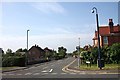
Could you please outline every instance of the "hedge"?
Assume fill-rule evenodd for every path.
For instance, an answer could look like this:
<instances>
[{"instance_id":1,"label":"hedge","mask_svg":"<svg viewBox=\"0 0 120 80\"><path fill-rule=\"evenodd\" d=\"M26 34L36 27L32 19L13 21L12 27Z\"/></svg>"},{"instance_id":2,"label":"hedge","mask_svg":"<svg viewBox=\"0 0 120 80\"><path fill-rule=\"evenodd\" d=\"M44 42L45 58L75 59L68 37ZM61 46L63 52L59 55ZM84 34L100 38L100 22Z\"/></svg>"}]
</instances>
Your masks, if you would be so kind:
<instances>
[{"instance_id":1,"label":"hedge","mask_svg":"<svg viewBox=\"0 0 120 80\"><path fill-rule=\"evenodd\" d=\"M3 57L2 62L2 66L5 67L18 66L22 67L25 66L25 57L18 57L14 56L10 56L8 57Z\"/></svg>"}]
</instances>

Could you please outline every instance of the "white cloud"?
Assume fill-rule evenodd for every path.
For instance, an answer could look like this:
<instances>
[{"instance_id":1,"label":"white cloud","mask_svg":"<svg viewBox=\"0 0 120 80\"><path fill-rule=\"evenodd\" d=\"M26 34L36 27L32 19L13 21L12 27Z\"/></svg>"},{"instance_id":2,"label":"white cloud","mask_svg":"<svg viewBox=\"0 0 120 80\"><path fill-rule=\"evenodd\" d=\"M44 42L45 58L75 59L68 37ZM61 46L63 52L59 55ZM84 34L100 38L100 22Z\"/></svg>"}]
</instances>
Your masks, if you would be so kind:
<instances>
[{"instance_id":1,"label":"white cloud","mask_svg":"<svg viewBox=\"0 0 120 80\"><path fill-rule=\"evenodd\" d=\"M53 2L40 2L38 3L32 3L32 6L37 9L44 13L48 14L49 13L59 13L63 14L67 12L66 11L59 3Z\"/></svg>"},{"instance_id":2,"label":"white cloud","mask_svg":"<svg viewBox=\"0 0 120 80\"><path fill-rule=\"evenodd\" d=\"M45 36L41 35L43 36L39 35L29 35L29 48L34 45L36 44L40 46L42 48L49 47L49 48L57 50L58 47L63 46L67 48L68 50L68 52L72 52L78 44L79 43L78 40L79 36L80 38L81 45L82 47L87 44L92 44L92 38L93 34L50 34L48 35L43 35ZM16 36L18 37L12 36L3 36L2 39L2 45L1 44L0 46L2 46L3 49L4 50L6 51L8 48L13 49L11 50L15 51L20 48L26 48L26 36Z\"/></svg>"}]
</instances>

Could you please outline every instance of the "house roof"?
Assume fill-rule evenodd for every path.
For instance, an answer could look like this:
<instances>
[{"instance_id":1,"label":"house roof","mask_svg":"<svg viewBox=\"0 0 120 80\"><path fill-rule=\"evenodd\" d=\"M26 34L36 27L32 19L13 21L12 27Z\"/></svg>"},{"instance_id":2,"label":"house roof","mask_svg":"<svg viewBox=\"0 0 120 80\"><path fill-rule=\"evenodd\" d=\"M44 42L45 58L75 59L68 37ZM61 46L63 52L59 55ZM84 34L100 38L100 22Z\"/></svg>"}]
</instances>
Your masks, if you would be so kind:
<instances>
[{"instance_id":1,"label":"house roof","mask_svg":"<svg viewBox=\"0 0 120 80\"><path fill-rule=\"evenodd\" d=\"M50 48L49 50L47 46L44 50L44 51L48 51L52 52L52 50Z\"/></svg>"},{"instance_id":2,"label":"house roof","mask_svg":"<svg viewBox=\"0 0 120 80\"><path fill-rule=\"evenodd\" d=\"M118 25L114 26L111 26L113 27L107 26L100 26L99 28L99 34L102 36L120 36L120 26ZM95 30L95 35L93 39L94 40L98 39L97 38L97 36L98 32L96 31Z\"/></svg>"},{"instance_id":3,"label":"house roof","mask_svg":"<svg viewBox=\"0 0 120 80\"><path fill-rule=\"evenodd\" d=\"M30 49L35 48L39 50L39 51L43 51L44 53L44 50L40 47L37 45L33 46L28 50L32 50Z\"/></svg>"}]
</instances>

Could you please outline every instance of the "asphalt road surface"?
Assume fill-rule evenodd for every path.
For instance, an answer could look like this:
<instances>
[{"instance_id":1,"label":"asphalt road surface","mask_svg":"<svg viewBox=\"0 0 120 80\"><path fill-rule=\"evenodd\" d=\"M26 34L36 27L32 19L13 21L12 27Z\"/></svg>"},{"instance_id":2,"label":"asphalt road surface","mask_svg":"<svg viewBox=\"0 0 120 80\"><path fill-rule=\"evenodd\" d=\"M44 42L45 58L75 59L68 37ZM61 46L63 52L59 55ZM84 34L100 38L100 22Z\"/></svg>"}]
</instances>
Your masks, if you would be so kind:
<instances>
[{"instance_id":1,"label":"asphalt road surface","mask_svg":"<svg viewBox=\"0 0 120 80\"><path fill-rule=\"evenodd\" d=\"M2 73L2 78L5 79L3 78L7 78L11 79L9 78L15 78L13 79L18 78L27 78L25 79L29 78L33 79L31 78L118 78L118 75L114 74L86 74L82 73L84 74L80 73L66 72L62 70L65 66L69 64L76 59L72 57L69 57L64 59L52 61L45 63L43 63L38 66L33 66L29 68L21 70L14 71L8 72L6 72Z\"/></svg>"}]
</instances>

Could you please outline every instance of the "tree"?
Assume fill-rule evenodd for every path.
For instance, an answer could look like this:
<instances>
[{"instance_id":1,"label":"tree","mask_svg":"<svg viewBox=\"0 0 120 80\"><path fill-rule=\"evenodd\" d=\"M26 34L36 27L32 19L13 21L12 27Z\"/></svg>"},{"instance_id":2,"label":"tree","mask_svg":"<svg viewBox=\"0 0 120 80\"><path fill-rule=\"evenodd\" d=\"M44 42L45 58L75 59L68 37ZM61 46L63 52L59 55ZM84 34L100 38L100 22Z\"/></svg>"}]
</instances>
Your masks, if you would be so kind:
<instances>
[{"instance_id":1,"label":"tree","mask_svg":"<svg viewBox=\"0 0 120 80\"><path fill-rule=\"evenodd\" d=\"M8 56L14 56L14 54L11 49L7 49L6 54Z\"/></svg>"},{"instance_id":2,"label":"tree","mask_svg":"<svg viewBox=\"0 0 120 80\"><path fill-rule=\"evenodd\" d=\"M91 54L90 55L93 61L93 63L97 64L95 63L97 63L98 55L98 48L96 47L91 50Z\"/></svg>"},{"instance_id":3,"label":"tree","mask_svg":"<svg viewBox=\"0 0 120 80\"><path fill-rule=\"evenodd\" d=\"M63 47L58 47L58 52L60 57L61 56L63 59L65 57L67 53L66 54L67 49Z\"/></svg>"},{"instance_id":4,"label":"tree","mask_svg":"<svg viewBox=\"0 0 120 80\"><path fill-rule=\"evenodd\" d=\"M120 64L120 57L119 59L120 55L120 43L117 43L113 44L110 48L110 54L111 52L110 56L113 62L118 64L119 62Z\"/></svg>"}]
</instances>

